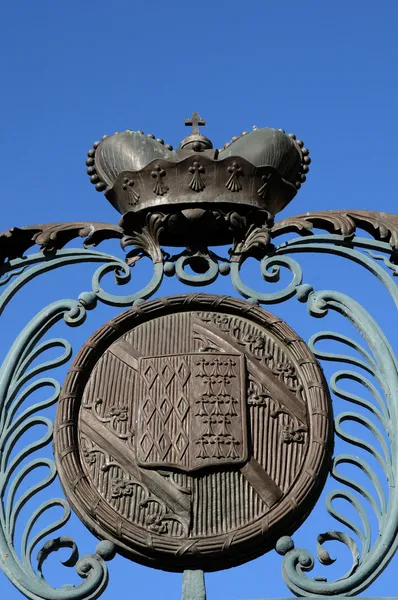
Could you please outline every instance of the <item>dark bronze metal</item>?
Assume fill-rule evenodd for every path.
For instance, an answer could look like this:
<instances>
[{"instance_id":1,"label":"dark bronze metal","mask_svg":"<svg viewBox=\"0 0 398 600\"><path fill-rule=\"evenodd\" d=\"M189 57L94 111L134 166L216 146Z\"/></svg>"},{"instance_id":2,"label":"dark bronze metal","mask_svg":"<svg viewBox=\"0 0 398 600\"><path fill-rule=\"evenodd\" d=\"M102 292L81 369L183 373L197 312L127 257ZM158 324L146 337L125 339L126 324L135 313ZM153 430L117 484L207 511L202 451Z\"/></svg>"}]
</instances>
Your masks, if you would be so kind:
<instances>
[{"instance_id":1,"label":"dark bronze metal","mask_svg":"<svg viewBox=\"0 0 398 600\"><path fill-rule=\"evenodd\" d=\"M193 111L191 119L185 120L185 126L192 126L192 130L191 134L182 141L180 145L180 149L190 149L197 152L201 152L205 150L209 150L213 148L212 142L205 136L199 133L199 126L203 126L206 124L205 120L199 117L199 113Z\"/></svg>"},{"instance_id":2,"label":"dark bronze metal","mask_svg":"<svg viewBox=\"0 0 398 600\"><path fill-rule=\"evenodd\" d=\"M197 112L185 121L186 125L192 125L192 132L181 143L178 149L174 150L152 134L146 135L141 131L128 130L103 137L101 142L95 142L86 159L87 173L98 191L104 191L107 198L116 209L125 216L124 222L134 221L156 211L173 217L165 223L162 234L165 245L185 245L191 241L193 228L204 245L217 245L233 242L234 232L222 225L208 228L207 223L214 220L212 212L235 213L244 219L249 211L260 210L266 217L265 222L279 212L291 201L306 178L310 163L309 152L293 134L288 135L282 130L255 127L252 132L243 132L241 136L236 136L220 150L214 149L211 140L199 132L199 126L206 125ZM187 229L183 227L176 238L172 221L187 221L193 225Z\"/></svg>"},{"instance_id":3,"label":"dark bronze metal","mask_svg":"<svg viewBox=\"0 0 398 600\"><path fill-rule=\"evenodd\" d=\"M185 125L188 126L192 126L192 134L199 134L199 126L204 126L206 125L206 121L202 118L199 117L199 113L197 112L193 112L191 118L185 120Z\"/></svg>"},{"instance_id":4,"label":"dark bronze metal","mask_svg":"<svg viewBox=\"0 0 398 600\"><path fill-rule=\"evenodd\" d=\"M280 319L262 309L233 298L198 294L170 297L145 303L124 313L103 326L81 348L67 376L57 410L54 441L57 466L65 493L80 518L98 537L112 540L124 555L144 564L172 571L195 568L212 571L240 564L271 549L278 538L294 531L311 510L324 484L332 451L332 416L328 389L321 370L306 344Z\"/></svg>"},{"instance_id":5,"label":"dark bronze metal","mask_svg":"<svg viewBox=\"0 0 398 600\"><path fill-rule=\"evenodd\" d=\"M398 249L398 219L397 215L372 211L353 210L325 211L299 215L278 221L272 226L272 222L266 223L265 215L258 211L249 212L244 218L234 212L224 212L220 210L213 210L211 214L203 214L203 222L210 229L221 232L227 230L233 233L235 240L232 256L247 253L255 253L256 249L262 249L262 254L269 246L271 241L288 232L296 232L301 235L311 235L312 230L316 228L344 236L348 240L360 229L367 231L374 239L389 243L394 251L393 259ZM183 229L188 229L192 234L191 241L195 240L193 224L187 216L157 213L141 219L127 214L119 226L105 223L87 222L56 223L42 224L19 228L15 227L0 234L0 263L22 256L30 248L36 245L45 252L52 252L62 249L67 243L76 238L83 238L85 247L95 246L105 239L119 238L124 248L132 244L145 254L159 260L162 255L160 247L165 221L169 221L169 227L174 227L176 239L180 239L179 232ZM135 224L136 234L130 234Z\"/></svg>"}]
</instances>

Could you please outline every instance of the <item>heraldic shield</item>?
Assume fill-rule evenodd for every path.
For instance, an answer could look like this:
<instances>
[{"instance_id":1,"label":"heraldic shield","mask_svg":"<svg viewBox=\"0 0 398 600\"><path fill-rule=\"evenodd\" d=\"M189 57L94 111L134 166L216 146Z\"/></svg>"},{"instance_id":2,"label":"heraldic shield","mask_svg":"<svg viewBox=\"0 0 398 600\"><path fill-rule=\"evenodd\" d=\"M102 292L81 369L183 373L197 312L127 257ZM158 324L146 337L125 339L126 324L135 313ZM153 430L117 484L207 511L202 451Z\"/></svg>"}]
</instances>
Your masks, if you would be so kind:
<instances>
[{"instance_id":1,"label":"heraldic shield","mask_svg":"<svg viewBox=\"0 0 398 600\"><path fill-rule=\"evenodd\" d=\"M142 383L139 387L139 395L136 440L137 460L141 467L177 468L186 472L210 466L244 463L248 457L247 436L244 358L242 354L212 353L192 353L187 355L147 357L139 359L139 371Z\"/></svg>"},{"instance_id":2,"label":"heraldic shield","mask_svg":"<svg viewBox=\"0 0 398 600\"><path fill-rule=\"evenodd\" d=\"M67 375L57 409L54 436L57 467L67 498L82 521L100 538L113 540L121 553L137 562L173 571L196 567L209 571L239 564L271 549L279 537L291 534L310 512L324 485L332 450L332 418L329 394L321 369L305 343L285 322L260 308L237 299L199 294L191 296L175 296L144 303L107 322L83 345Z\"/></svg>"}]
</instances>

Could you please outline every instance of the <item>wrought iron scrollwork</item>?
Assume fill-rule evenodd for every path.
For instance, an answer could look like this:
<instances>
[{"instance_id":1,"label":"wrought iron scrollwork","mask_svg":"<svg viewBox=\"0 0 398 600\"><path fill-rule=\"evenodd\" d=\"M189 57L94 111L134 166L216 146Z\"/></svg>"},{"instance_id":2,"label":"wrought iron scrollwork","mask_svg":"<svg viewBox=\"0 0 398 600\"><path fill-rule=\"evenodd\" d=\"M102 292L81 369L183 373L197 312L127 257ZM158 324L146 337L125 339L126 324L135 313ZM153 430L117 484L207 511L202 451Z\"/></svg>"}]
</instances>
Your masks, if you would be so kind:
<instances>
[{"instance_id":1,"label":"wrought iron scrollwork","mask_svg":"<svg viewBox=\"0 0 398 600\"><path fill-rule=\"evenodd\" d=\"M349 411L337 414L335 427L337 435L352 446L360 448L376 459L385 478L384 482L366 461L350 454L341 454L334 457L331 472L333 478L346 487L332 492L326 498L326 509L334 518L353 532L361 542L360 552L354 539L342 532L330 531L318 536L317 556L321 563L327 565L334 561L324 547L324 542L333 540L344 543L351 550L353 562L351 569L337 581L329 582L309 578L304 574L314 567L314 558L307 550L297 549L283 541L277 548L280 553L285 555L283 566L284 578L289 588L298 595L352 595L360 593L370 585L390 561L398 546L398 500L396 495L397 457L396 425L398 401L398 363L393 351L385 336L374 320L361 305L343 294L333 291L309 292L307 298L308 309L313 316L323 317L330 309L340 313L354 325L364 338L369 348L369 352L347 337L326 332L316 334L309 343L319 359L351 363L366 373L360 373L346 369L336 372L331 379L331 389L338 396L354 405L359 405L374 417L377 423L362 413ZM360 358L340 353L328 353L317 350L317 343L322 340L333 340L356 350ZM373 493L352 479L340 473L339 466L349 464L359 469L368 477ZM373 394L374 403L345 390L340 385L343 380L354 380ZM360 519L360 528L332 505L336 499L342 499L354 508ZM344 424L357 423L369 431L374 442L352 435ZM378 529L375 542L371 545L371 526L368 512L357 496L362 496L373 510ZM383 399L376 386L368 379L368 375L373 376L384 393ZM358 495L353 494L350 490L354 490Z\"/></svg>"},{"instance_id":2,"label":"wrought iron scrollwork","mask_svg":"<svg viewBox=\"0 0 398 600\"><path fill-rule=\"evenodd\" d=\"M312 229L322 229L332 234L341 234L343 238L348 240L353 237L359 228L367 232L378 241L389 243L392 250L396 251L398 244L398 219L397 215L372 211L350 210L343 210L339 211L324 211L299 215L278 221L272 228L271 233L271 238L274 239L286 233L298 233L305 236L312 235Z\"/></svg>"},{"instance_id":3,"label":"wrought iron scrollwork","mask_svg":"<svg viewBox=\"0 0 398 600\"><path fill-rule=\"evenodd\" d=\"M330 332L320 332L311 339L310 346L319 359L351 363L366 373L344 369L335 373L330 380L331 391L337 396L368 411L372 419L361 413L350 411L339 414L336 418L335 430L339 437L352 446L361 448L378 462L384 475L384 482L365 459L349 454L339 454L334 458L331 470L332 477L346 487L330 493L326 499L326 508L330 515L351 530L358 542L348 534L340 531L330 531L317 535L317 556L320 563L327 565L335 563L324 546L325 542L337 541L346 545L352 554L352 566L339 580L328 582L322 578L311 579L305 574L314 567L314 558L307 550L294 548L293 540L282 538L277 545L277 551L284 555L283 574L288 587L297 595L306 596L354 595L363 591L375 580L391 559L397 548L397 500L395 492L396 472L396 423L398 372L397 360L386 338L372 317L353 299L334 291L314 292L312 286L305 283L302 268L290 255L304 253L326 253L343 257L360 265L377 277L385 287L397 306L398 294L396 285L383 265L395 276L397 272L396 259L398 220L396 216L360 211L328 212L298 216L278 223L270 230L272 240L283 234L297 232L302 236L284 242L278 247L264 247L264 255L260 263L260 272L265 280L278 282L281 267L288 269L293 275L291 282L277 293L260 292L243 284L240 273L247 257L233 257L231 267L232 280L238 292L255 302L272 303L283 301L294 295L302 302L307 302L310 314L320 318L330 310L336 311L352 322L368 344L369 352L347 337ZM348 354L334 354L322 352L317 345L320 340L333 340L355 349L360 358L356 359ZM346 464L361 470L369 480L371 492L341 473L341 467ZM374 402L344 390L342 385L345 380L355 381L372 394ZM359 516L360 527L335 508L334 503L338 499L350 504ZM374 444L349 433L350 423L354 423L366 429L375 440ZM374 514L377 524L376 540L373 544L369 514L361 502L360 497L367 502ZM360 228L373 235L375 239L354 237ZM327 229L328 235L315 235L312 229ZM369 375L376 380L377 386L370 380ZM271 275L267 277L267 266ZM378 389L384 392L383 398Z\"/></svg>"},{"instance_id":4,"label":"wrought iron scrollwork","mask_svg":"<svg viewBox=\"0 0 398 600\"><path fill-rule=\"evenodd\" d=\"M64 525L70 517L70 507L63 498L54 498L44 501L34 510L25 526L21 542L21 555L16 552L15 537L18 518L23 507L40 491L48 487L56 478L56 468L52 459L34 457L34 453L50 443L52 436L52 421L39 414L57 401L60 390L59 382L50 377L35 377L67 362L72 354L70 344L62 339L56 338L40 342L44 335L55 323L63 318L68 325L79 325L84 321L87 308L91 307L84 296L79 301L62 300L49 305L36 315L15 340L4 361L1 371L0 396L1 457L0 470L0 559L2 568L19 590L30 598L47 598L52 600L58 598L95 598L105 589L108 577L105 561L113 556L113 548L106 544L98 545L96 554L84 556L80 560L76 545L69 538L63 537L46 543L39 551L37 559L37 573L32 566L32 553L44 539ZM62 563L67 566L74 566L84 581L76 587L55 589L43 579L42 567L44 562L51 553L66 547L71 548L70 557ZM12 451L23 434L39 426L44 426L45 432L43 436L13 455ZM58 520L45 527L32 537L32 532L40 517L56 506L63 509L63 514ZM47 475L27 490L23 490L26 477L39 468L47 470ZM46 399L32 405L27 404L31 395L40 388L48 388L52 391ZM59 347L63 353L48 360L43 359L46 351Z\"/></svg>"},{"instance_id":5,"label":"wrought iron scrollwork","mask_svg":"<svg viewBox=\"0 0 398 600\"><path fill-rule=\"evenodd\" d=\"M331 332L316 333L308 344L321 361L351 364L355 369L343 368L335 372L330 381L331 392L351 405L349 410L336 416L335 433L353 448L359 447L381 466L375 470L369 461L348 452L335 455L330 474L342 487L326 496L326 510L346 530L321 532L317 539L317 558L323 566L334 562L325 546L331 540L349 547L352 558L351 566L341 578L331 582L307 576L316 562L309 551L294 547L293 540L282 538L276 548L283 556L283 575L289 588L299 596L353 595L364 591L387 565L398 546L398 501L396 484L398 464L396 425L398 414L398 363L390 344L372 316L352 298L335 291L314 291L297 259L301 253L329 253L352 261L377 277L398 305L398 293L391 275L397 275L398 216L360 211L332 211L299 216L283 220L272 227L266 219L238 224L234 230L238 232L229 257L219 256L205 248L192 248L172 257L160 248L163 216L151 215L136 234L127 235L122 226L87 223L41 225L8 231L0 237L0 258L4 261L0 281L0 314L26 283L48 271L80 263L101 263L92 277L91 288L77 299L56 301L37 314L16 339L2 365L0 375L0 444L2 448L0 467L0 565L17 588L31 599L95 599L105 588L109 577L105 561L114 555L114 547L106 541L99 543L96 553L79 559L76 543L65 535L49 540L69 519L71 509L63 498L48 499L37 507L26 523L21 552L16 551L15 530L24 506L41 490L51 485L57 475L53 461L48 458L35 458L34 453L49 444L52 438L52 422L40 412L57 402L60 387L58 381L46 374L68 361L72 353L69 343L62 338L42 339L62 318L68 326L83 324L87 311L100 302L114 306L131 306L151 297L160 288L164 276L176 276L180 282L193 287L209 285L220 275L229 275L238 293L253 303L276 304L295 296L307 305L311 316L322 317L329 311L334 311L353 324L365 341L367 348L347 336ZM70 554L64 565L74 566L84 581L76 587L53 588L44 580L43 565L48 556L62 548L69 548ZM139 290L120 295L107 291L105 284L111 274L125 290L134 280L134 265L143 256L150 257L153 267L148 283ZM265 287L260 291L244 283L244 268L248 257L257 258ZM90 248L107 238L119 239L128 253L123 259ZM20 436L40 425L46 429L43 436L15 454L13 450ZM58 520L36 533L35 527L40 517L56 505L62 512ZM27 473L40 467L48 472L29 492L22 487ZM363 473L370 485L366 489L344 473L345 465ZM336 504L336 500L350 505L358 513L358 523L350 520ZM346 381L354 381L371 396L370 400L345 389ZM41 388L50 390L45 400L30 405L33 394ZM340 345L340 352L325 352L319 344L326 340ZM86 249L63 247L77 237L85 238ZM352 422L369 433L362 440L349 431ZM276 292L274 287L285 270L290 276L289 282ZM280 236L293 233L297 236L275 245ZM46 351L59 349L58 355L46 360ZM36 244L41 251L25 256L25 252ZM357 237L361 228L374 237ZM377 524L376 536L371 534L372 522ZM37 561L33 562L34 551L38 551Z\"/></svg>"}]
</instances>

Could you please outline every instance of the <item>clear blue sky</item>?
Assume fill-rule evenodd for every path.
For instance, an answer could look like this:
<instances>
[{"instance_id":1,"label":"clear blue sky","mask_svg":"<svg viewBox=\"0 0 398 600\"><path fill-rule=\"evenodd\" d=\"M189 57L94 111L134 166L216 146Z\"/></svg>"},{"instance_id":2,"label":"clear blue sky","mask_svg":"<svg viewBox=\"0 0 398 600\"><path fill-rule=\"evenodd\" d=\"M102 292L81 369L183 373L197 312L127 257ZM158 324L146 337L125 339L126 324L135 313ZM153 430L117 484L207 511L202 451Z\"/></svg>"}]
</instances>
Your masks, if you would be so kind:
<instances>
[{"instance_id":1,"label":"clear blue sky","mask_svg":"<svg viewBox=\"0 0 398 600\"><path fill-rule=\"evenodd\" d=\"M151 132L176 146L185 134L183 122L195 110L208 120L205 132L217 147L254 125L283 128L304 140L313 160L308 180L284 215L316 210L354 208L396 212L398 61L397 23L398 3L394 0L345 0L296 2L292 0L237 0L186 2L180 0L143 2L128 0L81 2L74 0L22 0L3 3L0 10L1 82L0 109L0 152L2 205L0 229L42 222L95 220L115 223L119 217L102 195L95 192L85 173L86 152L100 136L128 128ZM280 558L270 555L238 569L209 576L209 600L291 595L279 581ZM110 563L111 585L102 598L155 598L174 599L180 595L180 576L159 573L118 559ZM396 589L392 572L371 588L370 593L392 595ZM15 600L21 596L1 575L0 586L6 600Z\"/></svg>"}]
</instances>

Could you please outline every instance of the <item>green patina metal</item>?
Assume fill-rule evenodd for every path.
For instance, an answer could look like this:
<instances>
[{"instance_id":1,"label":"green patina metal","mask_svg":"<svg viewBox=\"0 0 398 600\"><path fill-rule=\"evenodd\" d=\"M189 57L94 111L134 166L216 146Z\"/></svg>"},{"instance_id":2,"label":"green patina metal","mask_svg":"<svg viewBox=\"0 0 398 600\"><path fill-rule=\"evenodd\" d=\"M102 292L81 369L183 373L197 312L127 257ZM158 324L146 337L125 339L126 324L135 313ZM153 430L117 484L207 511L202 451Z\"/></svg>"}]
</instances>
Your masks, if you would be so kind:
<instances>
[{"instance_id":1,"label":"green patina metal","mask_svg":"<svg viewBox=\"0 0 398 600\"><path fill-rule=\"evenodd\" d=\"M385 267L396 275L397 267L391 260L393 250L387 242L357 237L349 239L339 234L326 234L294 239L267 250L260 262L260 271L266 283L264 291L252 289L244 284L240 274L246 257L221 258L211 253L195 256L196 266L200 263L200 274L193 275L184 269L192 263L192 253L186 252L173 258L165 254L155 263L152 278L146 286L136 292L120 296L106 292L101 285L104 275L113 272L120 286L130 282L130 268L123 259L88 249L62 249L49 256L41 252L22 258L15 258L6 263L0 283L4 290L0 298L0 313L27 282L44 273L67 265L90 262L103 262L93 276L91 290L81 294L77 300L70 299L55 301L37 314L15 340L1 367L0 402L0 442L1 446L0 481L0 564L5 573L18 589L30 599L89 599L98 597L107 586L108 572L105 562L114 556L113 544L105 542L98 543L96 553L79 559L75 543L68 537L49 538L69 520L70 509L64 498L52 498L41 504L26 524L20 553L15 547L15 530L21 510L29 499L54 481L56 474L54 462L47 458L22 461L52 441L52 423L39 413L57 401L61 385L56 379L46 376L36 377L68 362L73 350L67 340L58 338L42 341L43 336L58 322L63 320L68 326L78 326L84 322L87 310L94 309L98 302L119 306L128 306L151 297L159 288L164 274L176 277L187 286L210 285L220 274L231 274L232 282L239 293L253 302L268 304L283 302L294 295L307 305L311 316L322 317L330 310L337 312L353 324L364 339L369 351L350 338L333 332L319 332L308 343L319 360L352 364L360 370L341 369L334 374L330 383L332 392L354 405L352 410L336 416L336 434L354 447L359 446L378 460L386 479L384 483L367 462L353 454L336 455L333 460L330 476L344 486L327 496L326 509L335 519L345 526L346 532L332 531L319 534L317 556L324 565L332 562L323 544L332 540L345 544L352 553L352 564L346 574L336 581L320 581L307 575L314 565L314 558L306 549L296 549L292 541L284 539L277 544L277 551L283 555L283 576L290 590L297 595L315 597L336 596L342 599L362 592L376 579L391 559L398 546L398 501L395 483L398 476L398 455L396 429L398 405L398 363L391 346L375 321L357 302L342 293L324 290L316 291L306 282L300 264L288 254L328 252L357 263L377 277L397 304L397 288ZM70 558L64 564L75 567L84 579L79 586L54 589L43 578L42 566L47 557L61 548L71 548ZM202 571L186 571L183 581L183 600L206 598ZM375 491L375 496L339 472L339 467L345 464L356 466L368 477ZM24 432L39 425L46 427L46 434L13 457L12 448ZM62 508L63 516L32 537L31 533L38 518L54 505ZM48 475L16 499L27 474L38 467L46 467ZM341 382L353 379L373 394L374 403L343 390ZM334 507L336 498L346 500L358 513L362 527L352 522ZM344 425L351 422L363 424L375 438L375 444L354 437ZM377 521L378 533L372 545L369 517L358 498L358 494L367 500ZM291 282L278 292L269 291L283 267L292 273ZM330 353L318 349L318 342L330 339L340 344L342 353ZM36 390L43 387L51 389L48 399L32 405L29 401ZM51 360L40 362L41 355L50 348L60 348L60 354ZM386 435L382 435L372 420L354 410L358 404L374 417ZM345 348L355 350L359 359L345 352ZM34 564L33 551L39 549L38 560ZM370 376L377 382L379 389L370 381Z\"/></svg>"},{"instance_id":2,"label":"green patina metal","mask_svg":"<svg viewBox=\"0 0 398 600\"><path fill-rule=\"evenodd\" d=\"M204 575L203 571L197 570L186 570L183 575L182 596L182 600L206 600L206 593Z\"/></svg>"}]
</instances>

